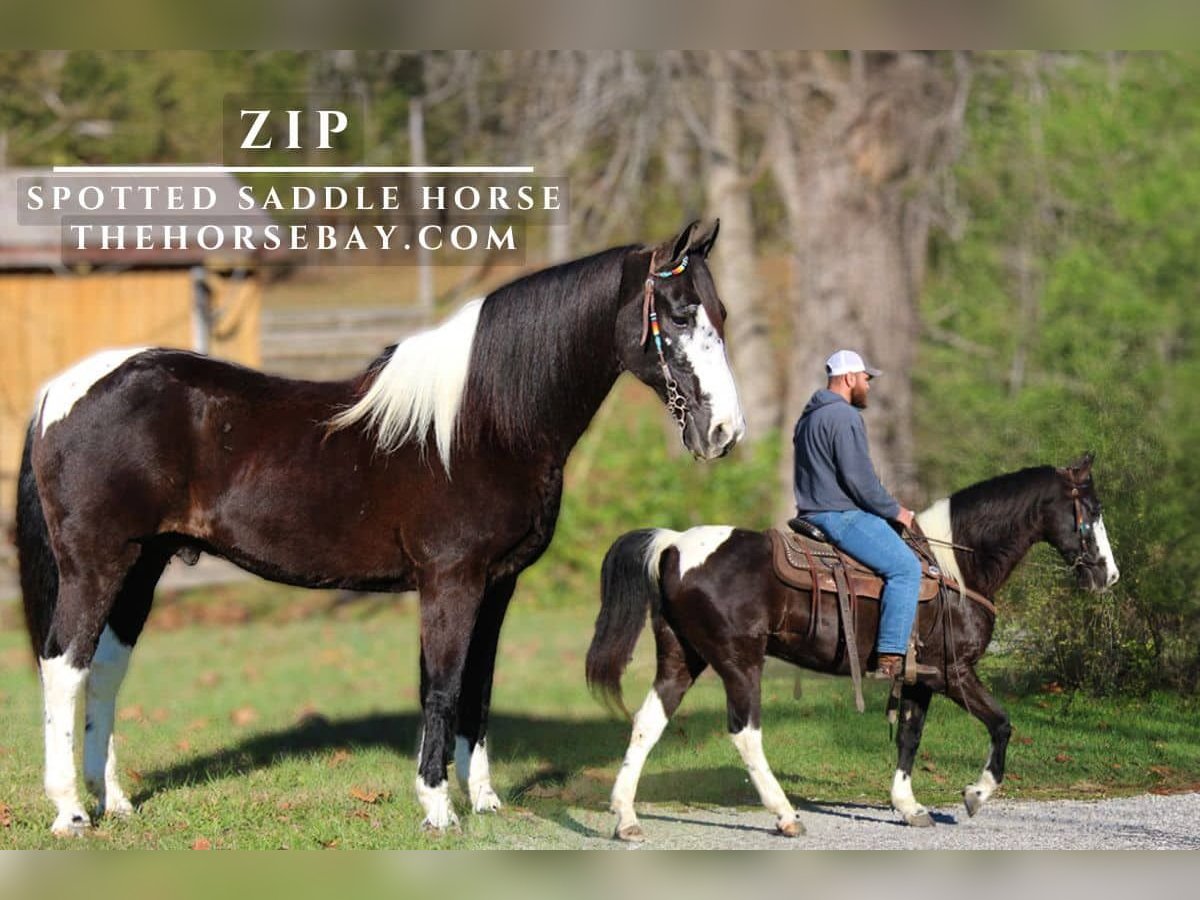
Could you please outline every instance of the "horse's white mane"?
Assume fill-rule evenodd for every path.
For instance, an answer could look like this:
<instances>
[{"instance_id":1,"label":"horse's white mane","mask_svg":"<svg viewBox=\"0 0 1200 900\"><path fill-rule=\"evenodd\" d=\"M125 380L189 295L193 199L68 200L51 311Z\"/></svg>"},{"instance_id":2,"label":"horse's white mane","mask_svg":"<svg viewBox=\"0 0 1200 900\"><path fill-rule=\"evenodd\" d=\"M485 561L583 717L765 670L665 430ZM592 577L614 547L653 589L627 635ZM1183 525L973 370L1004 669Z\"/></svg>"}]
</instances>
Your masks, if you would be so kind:
<instances>
[{"instance_id":1,"label":"horse's white mane","mask_svg":"<svg viewBox=\"0 0 1200 900\"><path fill-rule=\"evenodd\" d=\"M448 474L456 420L465 389L475 332L483 299L477 299L468 303L439 326L412 336L400 343L360 400L331 419L330 425L338 430L362 421L375 433L377 445L382 452L390 452L411 441L424 442L432 425L440 458Z\"/></svg>"}]
</instances>

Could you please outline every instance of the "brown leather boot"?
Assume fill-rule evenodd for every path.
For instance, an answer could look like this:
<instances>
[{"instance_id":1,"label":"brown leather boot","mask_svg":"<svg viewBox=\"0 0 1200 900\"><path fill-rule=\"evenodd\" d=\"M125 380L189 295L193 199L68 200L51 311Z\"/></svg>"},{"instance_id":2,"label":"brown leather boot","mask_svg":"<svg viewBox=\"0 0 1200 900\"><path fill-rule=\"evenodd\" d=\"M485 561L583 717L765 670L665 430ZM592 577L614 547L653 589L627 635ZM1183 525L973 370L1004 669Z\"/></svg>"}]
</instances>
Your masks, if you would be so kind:
<instances>
[{"instance_id":1,"label":"brown leather boot","mask_svg":"<svg viewBox=\"0 0 1200 900\"><path fill-rule=\"evenodd\" d=\"M882 654L877 655L877 669L867 674L873 678L892 681L901 677L904 667L904 656L899 654Z\"/></svg>"}]
</instances>

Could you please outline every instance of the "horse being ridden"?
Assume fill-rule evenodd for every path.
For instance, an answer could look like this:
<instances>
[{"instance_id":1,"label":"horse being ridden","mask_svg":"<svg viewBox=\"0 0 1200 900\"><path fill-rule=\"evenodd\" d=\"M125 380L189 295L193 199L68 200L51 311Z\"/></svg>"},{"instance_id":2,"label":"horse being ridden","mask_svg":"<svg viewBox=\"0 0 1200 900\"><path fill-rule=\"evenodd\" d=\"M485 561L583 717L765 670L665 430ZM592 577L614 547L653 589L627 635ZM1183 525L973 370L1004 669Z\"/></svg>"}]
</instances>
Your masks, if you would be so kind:
<instances>
[{"instance_id":1,"label":"horse being ridden","mask_svg":"<svg viewBox=\"0 0 1200 900\"><path fill-rule=\"evenodd\" d=\"M816 671L848 675L851 658L839 636L837 605L829 593L814 604L810 592L785 585L773 572L771 542L766 533L721 526L699 526L683 533L652 528L627 533L612 545L603 564L602 603L587 661L588 684L620 704L621 679L649 610L656 645L657 669L653 686L634 720L631 741L611 795L619 839L644 839L633 806L643 762L695 679L710 665L725 683L729 731L766 808L777 815L777 829L790 837L804 832L792 806L772 774L762 749L760 680L767 655ZM1091 477L1091 453L1066 468L1034 467L976 484L937 502L917 518L934 547L941 570L956 583L987 598L993 596L1034 543L1046 540L1076 572L1080 586L1096 592L1117 582L1118 574ZM991 640L995 609L963 596L951 586L939 602L921 603L918 624L923 660L937 671L902 689L897 740L899 759L891 790L891 803L910 825L932 826L933 820L912 794L911 774L929 702L934 691L945 694L987 726L992 746L981 778L963 791L967 810L973 816L1003 780L1010 719L976 676L975 666ZM862 662L873 649L878 622L878 603L860 602L855 649Z\"/></svg>"},{"instance_id":2,"label":"horse being ridden","mask_svg":"<svg viewBox=\"0 0 1200 900\"><path fill-rule=\"evenodd\" d=\"M698 459L722 456L743 436L744 423L722 341L724 313L706 263L718 226L702 232L695 223L661 247L624 246L528 275L463 308L445 323L385 351L364 373L345 381L322 383L284 379L187 352L162 349L111 351L93 356L44 386L29 429L19 481L18 543L26 619L41 673L45 702L46 792L57 808L54 833L75 833L90 823L77 794L73 744L76 698L86 682L85 779L103 812L128 813L132 807L118 781L112 736L116 694L151 606L154 587L171 556L210 552L270 580L311 587L420 592L422 734L416 787L427 825L441 829L456 821L445 777L455 744L457 773L476 811L498 808L484 745L498 635L518 574L541 555L554 533L567 457L622 370L631 372L672 404L685 444Z\"/></svg>"}]
</instances>

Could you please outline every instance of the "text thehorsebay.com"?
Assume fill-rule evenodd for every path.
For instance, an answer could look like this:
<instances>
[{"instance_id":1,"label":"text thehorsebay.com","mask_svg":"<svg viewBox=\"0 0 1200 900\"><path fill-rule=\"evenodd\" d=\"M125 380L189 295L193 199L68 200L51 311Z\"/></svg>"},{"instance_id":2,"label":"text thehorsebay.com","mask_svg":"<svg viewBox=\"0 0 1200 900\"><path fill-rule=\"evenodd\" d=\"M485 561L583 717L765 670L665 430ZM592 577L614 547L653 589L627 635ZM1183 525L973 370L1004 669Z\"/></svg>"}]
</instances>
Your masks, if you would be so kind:
<instances>
[{"instance_id":1,"label":"text thehorsebay.com","mask_svg":"<svg viewBox=\"0 0 1200 900\"><path fill-rule=\"evenodd\" d=\"M429 250L519 251L521 224L551 219L565 208L565 185L549 179L498 179L503 183L413 184L407 177L354 185L215 185L181 180L177 183L144 183L144 179L88 181L64 178L47 181L32 179L20 186L21 219L31 224L59 224L63 229L63 250L136 251L253 251L372 250L384 252L412 250L412 243Z\"/></svg>"}]
</instances>

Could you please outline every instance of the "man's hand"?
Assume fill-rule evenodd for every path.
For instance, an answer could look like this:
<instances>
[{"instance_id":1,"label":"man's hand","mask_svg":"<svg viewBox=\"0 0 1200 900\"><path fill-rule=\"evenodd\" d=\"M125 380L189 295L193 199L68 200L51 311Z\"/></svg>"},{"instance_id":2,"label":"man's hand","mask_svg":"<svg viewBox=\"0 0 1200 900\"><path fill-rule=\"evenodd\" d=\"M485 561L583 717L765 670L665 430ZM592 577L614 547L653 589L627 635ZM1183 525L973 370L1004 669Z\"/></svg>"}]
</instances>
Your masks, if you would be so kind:
<instances>
[{"instance_id":1,"label":"man's hand","mask_svg":"<svg viewBox=\"0 0 1200 900\"><path fill-rule=\"evenodd\" d=\"M906 529L912 530L914 521L914 515L913 511L902 506L896 518Z\"/></svg>"}]
</instances>

